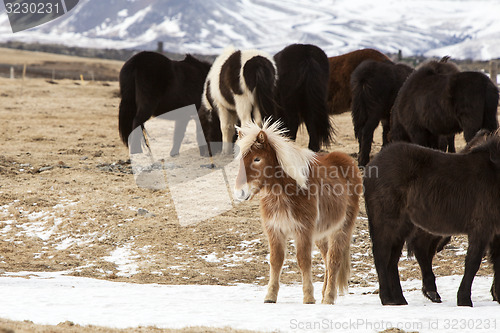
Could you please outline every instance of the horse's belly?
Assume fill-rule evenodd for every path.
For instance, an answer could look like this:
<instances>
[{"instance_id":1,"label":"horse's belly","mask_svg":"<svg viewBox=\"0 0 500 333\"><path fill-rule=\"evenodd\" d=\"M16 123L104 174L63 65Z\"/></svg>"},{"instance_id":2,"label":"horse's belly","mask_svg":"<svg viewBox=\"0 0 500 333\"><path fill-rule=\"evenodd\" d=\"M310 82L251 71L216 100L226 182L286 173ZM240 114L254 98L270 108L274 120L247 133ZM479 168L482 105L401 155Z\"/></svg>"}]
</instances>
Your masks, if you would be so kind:
<instances>
[{"instance_id":1,"label":"horse's belly","mask_svg":"<svg viewBox=\"0 0 500 333\"><path fill-rule=\"evenodd\" d=\"M454 214L438 206L416 205L414 206L409 206L408 211L408 217L413 224L433 234L444 235L464 234L467 233L466 220L463 215L459 217L460 214Z\"/></svg>"}]
</instances>

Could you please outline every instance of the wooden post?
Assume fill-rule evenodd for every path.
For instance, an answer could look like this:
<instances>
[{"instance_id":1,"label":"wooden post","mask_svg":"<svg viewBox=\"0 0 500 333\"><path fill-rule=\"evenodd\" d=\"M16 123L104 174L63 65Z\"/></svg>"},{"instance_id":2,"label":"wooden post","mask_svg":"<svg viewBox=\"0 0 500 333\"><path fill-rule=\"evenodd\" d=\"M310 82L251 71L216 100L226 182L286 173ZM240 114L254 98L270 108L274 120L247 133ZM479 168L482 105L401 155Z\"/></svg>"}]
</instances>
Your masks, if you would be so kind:
<instances>
[{"instance_id":1,"label":"wooden post","mask_svg":"<svg viewBox=\"0 0 500 333\"><path fill-rule=\"evenodd\" d=\"M490 62L490 79L494 82L492 83L498 84L497 80L498 70L498 66L497 61L493 60L491 61Z\"/></svg>"},{"instance_id":2,"label":"wooden post","mask_svg":"<svg viewBox=\"0 0 500 333\"><path fill-rule=\"evenodd\" d=\"M15 77L14 71L14 67L12 65L10 68L10 79L14 79Z\"/></svg>"},{"instance_id":3,"label":"wooden post","mask_svg":"<svg viewBox=\"0 0 500 333\"><path fill-rule=\"evenodd\" d=\"M163 53L163 43L162 41L158 41L157 46L157 52L159 53Z\"/></svg>"}]
</instances>

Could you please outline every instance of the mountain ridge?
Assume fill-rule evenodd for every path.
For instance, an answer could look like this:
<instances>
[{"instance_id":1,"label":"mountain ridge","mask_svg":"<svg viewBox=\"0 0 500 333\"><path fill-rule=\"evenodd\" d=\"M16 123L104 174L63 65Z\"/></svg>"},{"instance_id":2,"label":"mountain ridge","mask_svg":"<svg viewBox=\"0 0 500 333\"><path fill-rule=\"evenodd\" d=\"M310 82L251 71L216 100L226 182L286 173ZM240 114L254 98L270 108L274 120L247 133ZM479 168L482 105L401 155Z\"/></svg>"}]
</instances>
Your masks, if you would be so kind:
<instances>
[{"instance_id":1,"label":"mountain ridge","mask_svg":"<svg viewBox=\"0 0 500 333\"><path fill-rule=\"evenodd\" d=\"M99 2L87 0L80 0L80 4L68 14L54 21L30 30L12 34L6 15L0 15L0 42L15 40L27 42L58 43L73 46L105 48L148 49L155 48L158 41L163 41L166 50L177 53L217 54L226 46L231 44L239 48L258 48L273 53L292 43L309 43L321 46L330 57L361 48L372 47L387 53L397 53L399 49L406 55L440 56L448 54L455 58L467 58L482 60L500 57L500 21L495 13L500 12L500 2L491 0L442 0L438 1L416 0L391 0L374 2L370 0L323 0L315 1L283 0L279 1L267 0L166 0L112 0Z\"/></svg>"}]
</instances>

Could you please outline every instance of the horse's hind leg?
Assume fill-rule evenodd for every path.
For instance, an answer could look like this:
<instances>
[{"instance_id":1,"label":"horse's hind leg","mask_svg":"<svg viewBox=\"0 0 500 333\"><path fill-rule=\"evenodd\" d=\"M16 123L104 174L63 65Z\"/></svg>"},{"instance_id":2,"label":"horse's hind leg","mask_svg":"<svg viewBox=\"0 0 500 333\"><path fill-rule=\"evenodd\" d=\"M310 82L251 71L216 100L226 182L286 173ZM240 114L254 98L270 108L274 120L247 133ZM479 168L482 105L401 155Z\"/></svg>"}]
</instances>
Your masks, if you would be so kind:
<instances>
[{"instance_id":1,"label":"horse's hind leg","mask_svg":"<svg viewBox=\"0 0 500 333\"><path fill-rule=\"evenodd\" d=\"M235 112L226 109L220 106L219 111L220 124L222 135L222 154L227 155L232 154L232 140L235 133L235 127L237 119L237 116Z\"/></svg>"},{"instance_id":2,"label":"horse's hind leg","mask_svg":"<svg viewBox=\"0 0 500 333\"><path fill-rule=\"evenodd\" d=\"M179 153L180 147L185 135L186 130L188 123L190 119L188 117L184 117L176 120L175 123L174 131L173 144L170 154L171 157L177 156Z\"/></svg>"},{"instance_id":3,"label":"horse's hind leg","mask_svg":"<svg viewBox=\"0 0 500 333\"><path fill-rule=\"evenodd\" d=\"M442 237L431 235L421 229L416 229L411 239L407 240L410 248L410 242L421 270L422 276L422 293L434 303L441 303L441 298L437 291L435 280L435 276L432 270L432 261L438 245L442 239Z\"/></svg>"},{"instance_id":4,"label":"horse's hind leg","mask_svg":"<svg viewBox=\"0 0 500 333\"><path fill-rule=\"evenodd\" d=\"M490 261L493 265L494 273L494 278L493 283L491 289L491 293L494 301L500 302L500 235L496 235L490 243Z\"/></svg>"},{"instance_id":5,"label":"horse's hind leg","mask_svg":"<svg viewBox=\"0 0 500 333\"><path fill-rule=\"evenodd\" d=\"M312 272L311 268L312 264L312 260L311 256L312 252L312 236L306 232L302 232L296 239L297 262L302 273L303 295L303 304L314 304L315 302L313 289L312 276ZM331 276L328 277L330 280Z\"/></svg>"},{"instance_id":6,"label":"horse's hind leg","mask_svg":"<svg viewBox=\"0 0 500 333\"><path fill-rule=\"evenodd\" d=\"M278 291L279 291L279 281L282 267L285 257L285 236L279 231L277 231L272 228L266 228L269 243L270 251L270 277L267 292L264 303L276 303Z\"/></svg>"},{"instance_id":7,"label":"horse's hind leg","mask_svg":"<svg viewBox=\"0 0 500 333\"><path fill-rule=\"evenodd\" d=\"M393 303L389 305L406 305L408 304L405 298L404 298L399 275L398 267L398 263L401 256L402 251L404 244L404 238L402 239L397 239L393 244L391 248L390 259L389 258L388 269L389 284L392 295Z\"/></svg>"},{"instance_id":8,"label":"horse's hind leg","mask_svg":"<svg viewBox=\"0 0 500 333\"><path fill-rule=\"evenodd\" d=\"M484 237L489 237L488 232L484 232L484 234L480 235L475 234L468 237L469 244L465 261L465 268L464 275L457 294L457 306L473 306L471 298L471 289L473 280L480 266L482 258L489 240Z\"/></svg>"},{"instance_id":9,"label":"horse's hind leg","mask_svg":"<svg viewBox=\"0 0 500 333\"><path fill-rule=\"evenodd\" d=\"M392 230L386 228L396 225L393 223L382 223L388 221L377 221L374 223L373 219L369 219L373 254L380 287L379 296L383 305L406 305L407 303L402 293L398 271L398 264L405 237L397 227ZM377 224L380 228L374 228Z\"/></svg>"}]
</instances>

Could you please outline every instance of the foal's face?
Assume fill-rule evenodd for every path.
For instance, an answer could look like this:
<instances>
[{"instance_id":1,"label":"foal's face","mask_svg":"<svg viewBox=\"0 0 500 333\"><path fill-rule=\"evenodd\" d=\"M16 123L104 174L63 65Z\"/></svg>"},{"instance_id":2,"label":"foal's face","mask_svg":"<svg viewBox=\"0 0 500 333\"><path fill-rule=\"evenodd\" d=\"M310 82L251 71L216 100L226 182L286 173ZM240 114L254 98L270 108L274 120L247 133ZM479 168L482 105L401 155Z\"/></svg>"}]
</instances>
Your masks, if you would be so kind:
<instances>
[{"instance_id":1,"label":"foal's face","mask_svg":"<svg viewBox=\"0 0 500 333\"><path fill-rule=\"evenodd\" d=\"M258 193L268 180L274 173L276 158L273 154L271 148L266 139L267 139L265 133L261 132L257 137L256 141L249 152L240 160L239 172L238 173L234 190L235 199L242 201L251 199L254 195Z\"/></svg>"}]
</instances>

